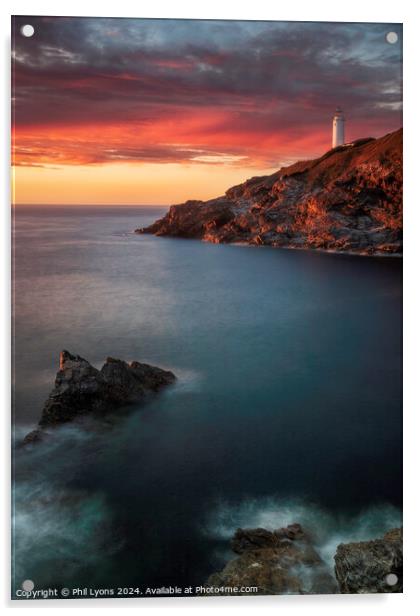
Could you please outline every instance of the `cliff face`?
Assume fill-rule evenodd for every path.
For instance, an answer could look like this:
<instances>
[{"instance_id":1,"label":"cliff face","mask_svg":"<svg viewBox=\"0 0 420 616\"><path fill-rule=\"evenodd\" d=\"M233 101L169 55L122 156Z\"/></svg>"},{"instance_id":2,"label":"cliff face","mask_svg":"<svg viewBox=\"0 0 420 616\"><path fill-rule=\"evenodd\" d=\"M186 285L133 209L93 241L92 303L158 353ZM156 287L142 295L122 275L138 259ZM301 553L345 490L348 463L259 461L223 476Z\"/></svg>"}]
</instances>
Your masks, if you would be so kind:
<instances>
[{"instance_id":1,"label":"cliff face","mask_svg":"<svg viewBox=\"0 0 420 616\"><path fill-rule=\"evenodd\" d=\"M396 254L402 252L402 129L378 139L362 139L329 151L319 159L298 162L269 176L251 178L242 184L229 189L224 196L207 201L190 201L172 206L166 216L146 228L136 230L136 232L199 239L216 243L227 242L244 242L250 244L343 251L364 254Z\"/></svg>"}]
</instances>

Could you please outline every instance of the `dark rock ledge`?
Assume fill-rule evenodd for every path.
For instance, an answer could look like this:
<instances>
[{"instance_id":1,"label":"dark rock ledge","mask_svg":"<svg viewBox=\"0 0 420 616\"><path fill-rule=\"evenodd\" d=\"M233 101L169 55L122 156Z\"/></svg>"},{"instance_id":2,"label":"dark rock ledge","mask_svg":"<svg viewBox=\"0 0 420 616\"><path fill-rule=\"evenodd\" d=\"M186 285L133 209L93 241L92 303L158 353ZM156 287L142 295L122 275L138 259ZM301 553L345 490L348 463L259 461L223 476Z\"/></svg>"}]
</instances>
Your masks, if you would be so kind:
<instances>
[{"instance_id":1,"label":"dark rock ledge","mask_svg":"<svg viewBox=\"0 0 420 616\"><path fill-rule=\"evenodd\" d=\"M314 548L310 537L299 524L293 524L285 528L281 528L272 532L262 528L252 529L238 529L232 539L230 548L240 556L228 562L222 571L211 575L205 584L209 589L208 594L244 594L241 592L236 593L215 591L214 587L221 589L228 587L258 587L258 595L287 594L326 594L338 592L337 584L329 569Z\"/></svg>"},{"instance_id":2,"label":"dark rock ledge","mask_svg":"<svg viewBox=\"0 0 420 616\"><path fill-rule=\"evenodd\" d=\"M403 555L402 528L396 528L387 532L383 538L370 541L338 545L335 557L335 573L341 593L355 593L360 594L373 593L403 592Z\"/></svg>"},{"instance_id":3,"label":"dark rock ledge","mask_svg":"<svg viewBox=\"0 0 420 616\"><path fill-rule=\"evenodd\" d=\"M38 428L29 433L23 440L24 445L34 443L43 439L45 428L52 427L71 421L77 417L89 414L103 414L112 410L142 400L149 392L156 392L175 381L176 377L173 373L156 367L134 361L129 364L124 361L108 357L100 370L96 369L85 359L77 355L73 355L64 349L60 354L60 364L55 381L55 385L44 405Z\"/></svg>"},{"instance_id":4,"label":"dark rock ledge","mask_svg":"<svg viewBox=\"0 0 420 616\"><path fill-rule=\"evenodd\" d=\"M212 574L205 584L206 594L217 595L245 594L241 592L232 592L226 588L258 587L258 594L294 594L369 593L402 592L402 529L394 529L386 533L382 539L356 543L340 544L335 555L335 579L329 566L322 559L314 547L312 537L296 523L272 532L262 528L250 529L237 529L231 541L231 548L239 556L229 561L221 572Z\"/></svg>"}]
</instances>

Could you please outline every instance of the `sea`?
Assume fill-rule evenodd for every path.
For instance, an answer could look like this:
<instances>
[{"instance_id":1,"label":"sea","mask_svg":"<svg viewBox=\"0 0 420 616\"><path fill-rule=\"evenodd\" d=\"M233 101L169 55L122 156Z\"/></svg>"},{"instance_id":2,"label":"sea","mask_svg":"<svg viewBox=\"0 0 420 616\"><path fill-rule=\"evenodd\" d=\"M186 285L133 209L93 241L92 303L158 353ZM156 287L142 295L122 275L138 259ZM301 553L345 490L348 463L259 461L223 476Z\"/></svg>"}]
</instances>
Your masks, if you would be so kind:
<instances>
[{"instance_id":1,"label":"sea","mask_svg":"<svg viewBox=\"0 0 420 616\"><path fill-rule=\"evenodd\" d=\"M17 206L13 216L13 572L13 593L28 579L38 588L136 589L134 596L147 596L147 588L201 586L233 556L228 542L238 527L275 529L297 521L310 531L318 551L332 570L338 543L376 538L402 521L402 258L370 257L242 245L215 245L199 241L134 234L134 230L165 215L166 207ZM44 402L53 386L61 349L80 355L100 369L107 356L149 363L175 372L177 383L147 400L98 419L87 418L52 430L49 438L31 447L18 446L25 434L36 427Z\"/></svg>"}]
</instances>

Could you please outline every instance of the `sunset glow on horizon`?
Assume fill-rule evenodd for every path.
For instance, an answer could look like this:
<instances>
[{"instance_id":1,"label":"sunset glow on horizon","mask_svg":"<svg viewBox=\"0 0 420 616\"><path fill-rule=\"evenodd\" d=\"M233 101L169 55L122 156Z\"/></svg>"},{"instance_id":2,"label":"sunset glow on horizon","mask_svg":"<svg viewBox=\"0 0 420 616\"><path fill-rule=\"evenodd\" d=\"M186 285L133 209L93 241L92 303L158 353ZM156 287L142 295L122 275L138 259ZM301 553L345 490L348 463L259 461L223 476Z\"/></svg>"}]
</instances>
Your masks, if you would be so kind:
<instances>
[{"instance_id":1,"label":"sunset glow on horizon","mask_svg":"<svg viewBox=\"0 0 420 616\"><path fill-rule=\"evenodd\" d=\"M14 204L77 204L166 205L190 199L209 199L252 176L269 174L296 161L316 157L331 148L331 119L337 104L343 107L347 118L346 141L368 136L377 137L401 127L401 71L399 46L385 43L390 24L349 24L110 19L43 17L18 17L13 19L13 184ZM32 38L21 37L20 26L30 22L36 30ZM400 33L400 27L394 23L391 29Z\"/></svg>"}]
</instances>

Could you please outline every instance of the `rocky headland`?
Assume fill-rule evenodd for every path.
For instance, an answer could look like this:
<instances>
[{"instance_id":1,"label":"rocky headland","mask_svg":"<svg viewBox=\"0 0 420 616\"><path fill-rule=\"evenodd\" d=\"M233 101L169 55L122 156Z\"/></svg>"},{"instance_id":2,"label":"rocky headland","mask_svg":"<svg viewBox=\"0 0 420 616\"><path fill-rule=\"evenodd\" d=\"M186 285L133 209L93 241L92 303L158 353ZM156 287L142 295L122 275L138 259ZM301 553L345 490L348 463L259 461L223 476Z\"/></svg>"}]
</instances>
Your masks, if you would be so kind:
<instances>
[{"instance_id":1,"label":"rocky headland","mask_svg":"<svg viewBox=\"0 0 420 616\"><path fill-rule=\"evenodd\" d=\"M137 229L135 233L148 233L157 235L199 239L216 243L242 243L282 247L337 251L369 255L396 255L402 253L402 129L377 139L365 138L334 148L315 160L301 161L268 176L254 177L226 191L225 195L206 201L191 200L171 207L165 216L148 227Z\"/></svg>"},{"instance_id":2,"label":"rocky headland","mask_svg":"<svg viewBox=\"0 0 420 616\"><path fill-rule=\"evenodd\" d=\"M340 544L335 555L335 572L324 562L314 546L313 536L296 523L272 532L262 528L250 529L237 529L231 541L231 548L238 556L228 562L222 571L211 575L205 585L209 594L245 594L238 589L246 587L258 587L257 594L309 594L402 592L402 529L392 529L382 539L356 543ZM236 587L239 591L231 592ZM256 594L250 590L249 594Z\"/></svg>"},{"instance_id":3,"label":"rocky headland","mask_svg":"<svg viewBox=\"0 0 420 616\"><path fill-rule=\"evenodd\" d=\"M86 359L63 350L60 354L59 369L56 375L55 385L44 405L37 429L29 433L24 439L23 444L29 444L43 439L45 428L52 427L71 421L77 417L89 414L102 414L138 401L144 398L147 394L158 391L162 388L174 382L176 378L173 373L156 367L134 361L129 364L124 361L108 357L100 370L91 365Z\"/></svg>"}]
</instances>

